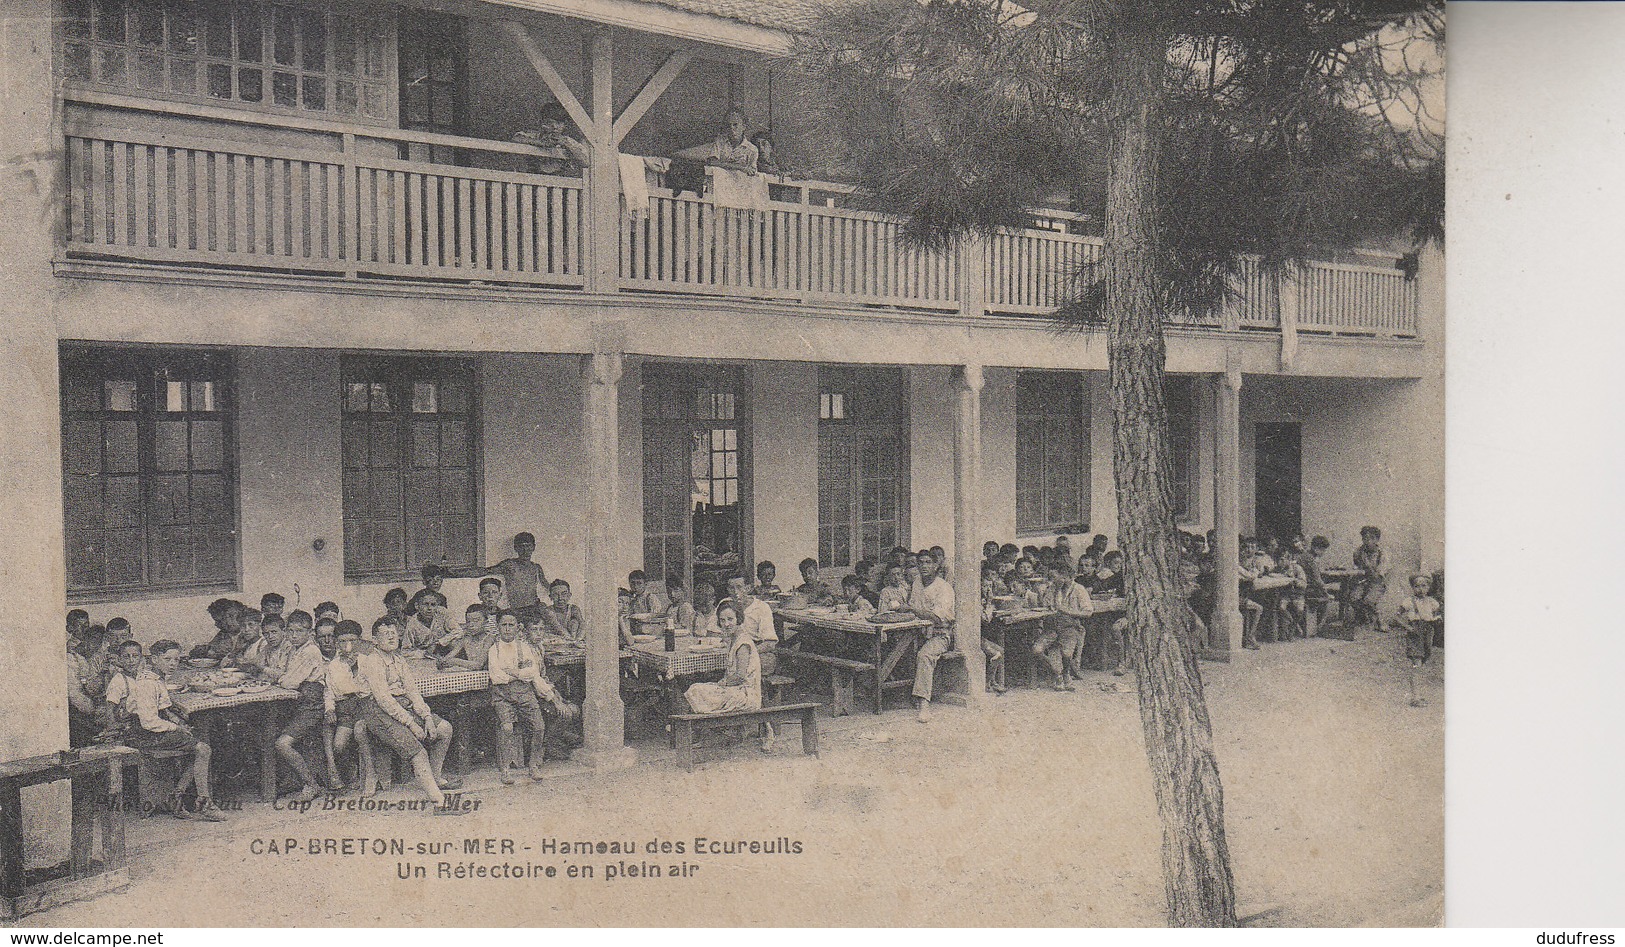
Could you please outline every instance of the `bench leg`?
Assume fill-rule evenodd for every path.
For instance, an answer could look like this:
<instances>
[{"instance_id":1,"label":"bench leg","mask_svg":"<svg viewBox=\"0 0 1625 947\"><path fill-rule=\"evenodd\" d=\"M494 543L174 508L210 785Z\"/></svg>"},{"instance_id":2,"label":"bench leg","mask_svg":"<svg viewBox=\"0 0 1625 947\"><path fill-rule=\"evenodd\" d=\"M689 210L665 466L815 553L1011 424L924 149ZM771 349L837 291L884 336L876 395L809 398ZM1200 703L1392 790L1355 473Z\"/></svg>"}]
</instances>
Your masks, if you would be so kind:
<instances>
[{"instance_id":1,"label":"bench leg","mask_svg":"<svg viewBox=\"0 0 1625 947\"><path fill-rule=\"evenodd\" d=\"M831 668L832 700L832 716L841 716L851 714L853 710L854 688L854 676L851 671L841 668Z\"/></svg>"},{"instance_id":2,"label":"bench leg","mask_svg":"<svg viewBox=\"0 0 1625 947\"><path fill-rule=\"evenodd\" d=\"M801 726L804 755L812 755L816 757L819 755L818 742L818 726L815 708L809 708L801 712Z\"/></svg>"},{"instance_id":3,"label":"bench leg","mask_svg":"<svg viewBox=\"0 0 1625 947\"><path fill-rule=\"evenodd\" d=\"M115 761L111 764L107 777L107 804L103 809L103 858L105 867L109 870L124 867L126 859L126 823L130 799L126 794L126 763Z\"/></svg>"},{"instance_id":4,"label":"bench leg","mask_svg":"<svg viewBox=\"0 0 1625 947\"><path fill-rule=\"evenodd\" d=\"M71 816L70 837L70 877L76 880L88 877L92 874L93 848L97 820L99 788L101 780L86 776L70 777Z\"/></svg>"},{"instance_id":5,"label":"bench leg","mask_svg":"<svg viewBox=\"0 0 1625 947\"><path fill-rule=\"evenodd\" d=\"M24 892L24 873L23 826L20 788L14 783L0 784L0 898L20 899Z\"/></svg>"},{"instance_id":6,"label":"bench leg","mask_svg":"<svg viewBox=\"0 0 1625 947\"><path fill-rule=\"evenodd\" d=\"M679 764L686 771L693 771L695 764L695 733L692 721L684 720L674 721L673 730Z\"/></svg>"}]
</instances>

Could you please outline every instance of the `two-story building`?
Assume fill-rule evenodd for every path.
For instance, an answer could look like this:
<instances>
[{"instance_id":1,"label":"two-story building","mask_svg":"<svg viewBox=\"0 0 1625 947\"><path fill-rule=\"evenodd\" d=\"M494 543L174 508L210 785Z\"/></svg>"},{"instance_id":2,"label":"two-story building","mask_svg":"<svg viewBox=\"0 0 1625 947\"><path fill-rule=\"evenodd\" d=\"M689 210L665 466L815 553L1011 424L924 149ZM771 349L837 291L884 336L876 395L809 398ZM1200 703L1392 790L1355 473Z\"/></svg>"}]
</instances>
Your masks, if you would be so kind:
<instances>
[{"instance_id":1,"label":"two-story building","mask_svg":"<svg viewBox=\"0 0 1625 947\"><path fill-rule=\"evenodd\" d=\"M334 598L351 617L372 618L387 587L409 584L424 562L496 561L520 529L538 536L537 560L576 587L590 629L588 751L601 762L625 759L613 623L615 590L632 568L705 580L772 559L786 576L807 555L834 573L894 545L948 547L956 580L973 596L980 543L1116 531L1104 332L1057 333L1041 316L1062 298L1072 268L1102 248L1086 222L1060 211L1036 213L1032 225L931 253L900 242L897 221L861 208L798 126L781 61L810 11L792 0L433 0L334 4L272 0L15 0L4 28L3 295L4 578L10 604L0 615L0 760L57 749L67 742L61 675L64 607L130 618L141 638L205 639L209 600L278 591L303 606ZM1228 312L1168 329L1179 516L1187 529L1325 533L1345 563L1365 523L1380 525L1397 572L1440 565L1443 539L1443 290L1436 256L1411 279L1389 258L1350 256L1275 285L1255 273ZM713 138L730 108L773 137L784 173L753 197L669 190L660 157ZM556 99L570 115L587 159L578 163L515 139Z\"/></svg>"}]
</instances>

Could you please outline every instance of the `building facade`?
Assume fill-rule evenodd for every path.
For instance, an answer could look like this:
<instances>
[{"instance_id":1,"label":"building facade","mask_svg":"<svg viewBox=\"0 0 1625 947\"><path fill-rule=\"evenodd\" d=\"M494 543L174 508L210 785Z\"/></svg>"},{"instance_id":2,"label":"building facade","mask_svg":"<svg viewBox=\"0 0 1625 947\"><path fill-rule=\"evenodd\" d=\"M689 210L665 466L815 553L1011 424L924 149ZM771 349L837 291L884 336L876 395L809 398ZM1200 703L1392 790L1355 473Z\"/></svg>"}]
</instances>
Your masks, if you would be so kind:
<instances>
[{"instance_id":1,"label":"building facade","mask_svg":"<svg viewBox=\"0 0 1625 947\"><path fill-rule=\"evenodd\" d=\"M945 547L972 595L981 543L1116 531L1104 331L1055 332L1041 315L1063 298L1071 270L1101 251L1085 219L1037 210L1030 225L932 253L901 243L896 221L866 210L830 167L771 177L754 197L674 192L663 155L711 140L730 108L770 132L787 167L808 153L777 66L802 15L790 5L568 0L331 5L263 0L18 0L5 30L5 337L6 580L14 601L0 618L0 656L46 673L0 690L1 732L0 761L67 745L60 675L64 607L129 618L141 638L205 639L208 601L277 591L305 607L332 598L352 617L371 618L388 587L411 584L423 562L496 562L521 529L538 536L537 561L575 586L590 628L588 750L605 761L623 758L613 594L632 568L704 581L771 559L785 576L807 555L834 573L893 545ZM1437 256L1408 276L1389 258L1352 256L1274 282L1249 272L1238 303L1210 320L1171 324L1167 348L1181 526L1193 530L1325 533L1346 562L1365 523L1381 525L1396 572L1438 568L1443 556L1443 291ZM515 139L552 99L564 105L584 146L580 161Z\"/></svg>"}]
</instances>

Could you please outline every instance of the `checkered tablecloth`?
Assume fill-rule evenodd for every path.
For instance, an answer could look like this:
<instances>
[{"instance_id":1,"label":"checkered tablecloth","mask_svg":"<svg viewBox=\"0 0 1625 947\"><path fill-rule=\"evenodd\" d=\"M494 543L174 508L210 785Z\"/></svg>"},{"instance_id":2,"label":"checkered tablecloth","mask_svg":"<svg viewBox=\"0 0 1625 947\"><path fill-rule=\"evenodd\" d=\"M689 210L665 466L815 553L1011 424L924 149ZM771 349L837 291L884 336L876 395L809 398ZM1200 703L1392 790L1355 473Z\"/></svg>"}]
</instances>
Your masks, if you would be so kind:
<instances>
[{"instance_id":1,"label":"checkered tablecloth","mask_svg":"<svg viewBox=\"0 0 1625 947\"><path fill-rule=\"evenodd\" d=\"M1054 614L1053 609L1031 608L1023 608L1008 612L994 612L994 619L1006 625L1012 625L1041 620Z\"/></svg>"},{"instance_id":2,"label":"checkered tablecloth","mask_svg":"<svg viewBox=\"0 0 1625 947\"><path fill-rule=\"evenodd\" d=\"M488 687L490 682L488 673L483 670L448 669L439 670L434 661L410 661L410 670L421 694L426 698L467 692Z\"/></svg>"},{"instance_id":3,"label":"checkered tablecloth","mask_svg":"<svg viewBox=\"0 0 1625 947\"><path fill-rule=\"evenodd\" d=\"M881 624L877 624L860 617L856 618L802 609L778 608L775 613L789 623L809 626L829 630L847 631L865 634L875 634L881 632L888 634L927 628L929 623L919 619Z\"/></svg>"},{"instance_id":4,"label":"checkered tablecloth","mask_svg":"<svg viewBox=\"0 0 1625 947\"><path fill-rule=\"evenodd\" d=\"M259 703L297 699L298 692L273 686L257 692L242 693L232 696L216 696L211 693L202 693L191 691L175 692L171 694L171 702L185 714L224 709Z\"/></svg>"},{"instance_id":5,"label":"checkered tablecloth","mask_svg":"<svg viewBox=\"0 0 1625 947\"><path fill-rule=\"evenodd\" d=\"M666 679L682 676L703 674L726 669L730 652L725 644L702 650L694 650L694 638L690 636L679 636L676 640L676 651L665 652L663 640L633 644L632 658L639 667L649 670Z\"/></svg>"}]
</instances>

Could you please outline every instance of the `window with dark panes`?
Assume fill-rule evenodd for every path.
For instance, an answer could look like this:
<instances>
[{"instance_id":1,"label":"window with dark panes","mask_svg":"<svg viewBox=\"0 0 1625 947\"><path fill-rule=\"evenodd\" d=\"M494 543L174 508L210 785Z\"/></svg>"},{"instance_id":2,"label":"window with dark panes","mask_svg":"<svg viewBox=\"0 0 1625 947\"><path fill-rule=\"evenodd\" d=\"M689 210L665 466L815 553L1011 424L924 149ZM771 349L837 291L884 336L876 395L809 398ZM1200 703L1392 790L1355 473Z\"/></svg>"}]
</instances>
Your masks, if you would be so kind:
<instances>
[{"instance_id":1,"label":"window with dark panes","mask_svg":"<svg viewBox=\"0 0 1625 947\"><path fill-rule=\"evenodd\" d=\"M860 559L878 557L904 540L903 531L907 461L902 376L897 370L825 367L819 370L818 497L818 560L823 570L850 571Z\"/></svg>"},{"instance_id":2,"label":"window with dark panes","mask_svg":"<svg viewBox=\"0 0 1625 947\"><path fill-rule=\"evenodd\" d=\"M230 103L259 108L354 117L372 123L389 122L393 118L392 77L393 32L388 17L379 16L376 8L312 3L275 3L251 0L60 0L60 72L66 81L120 92Z\"/></svg>"},{"instance_id":3,"label":"window with dark panes","mask_svg":"<svg viewBox=\"0 0 1625 947\"><path fill-rule=\"evenodd\" d=\"M1019 532L1076 532L1088 527L1090 460L1085 384L1081 375L1065 373L1022 373L1017 385L1016 475L1016 525Z\"/></svg>"},{"instance_id":4,"label":"window with dark panes","mask_svg":"<svg viewBox=\"0 0 1625 947\"><path fill-rule=\"evenodd\" d=\"M98 347L63 347L61 358L62 430L66 552L69 593L78 595L234 586L237 578L236 516L230 355L192 350L153 349L134 353Z\"/></svg>"},{"instance_id":5,"label":"window with dark panes","mask_svg":"<svg viewBox=\"0 0 1625 947\"><path fill-rule=\"evenodd\" d=\"M742 376L735 370L649 366L643 377L643 437L644 569L654 580L680 575L687 582L724 582L727 576L749 567L746 519L749 491L749 411Z\"/></svg>"},{"instance_id":6,"label":"window with dark panes","mask_svg":"<svg viewBox=\"0 0 1625 947\"><path fill-rule=\"evenodd\" d=\"M477 558L476 409L472 366L463 359L351 356L342 360L342 411L344 570L347 579L393 578L415 573L428 562L471 563Z\"/></svg>"},{"instance_id":7,"label":"window with dark panes","mask_svg":"<svg viewBox=\"0 0 1625 947\"><path fill-rule=\"evenodd\" d=\"M402 10L399 46L400 127L459 135L462 129L462 83L464 67L463 20L456 16L420 10Z\"/></svg>"},{"instance_id":8,"label":"window with dark panes","mask_svg":"<svg viewBox=\"0 0 1625 947\"><path fill-rule=\"evenodd\" d=\"M1169 376L1164 384L1169 420L1171 468L1172 505L1176 519L1183 522L1193 518L1196 500L1194 494L1196 462L1196 386L1193 378Z\"/></svg>"}]
</instances>

